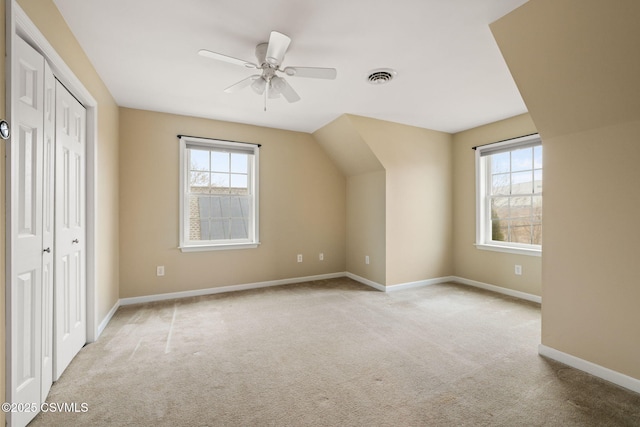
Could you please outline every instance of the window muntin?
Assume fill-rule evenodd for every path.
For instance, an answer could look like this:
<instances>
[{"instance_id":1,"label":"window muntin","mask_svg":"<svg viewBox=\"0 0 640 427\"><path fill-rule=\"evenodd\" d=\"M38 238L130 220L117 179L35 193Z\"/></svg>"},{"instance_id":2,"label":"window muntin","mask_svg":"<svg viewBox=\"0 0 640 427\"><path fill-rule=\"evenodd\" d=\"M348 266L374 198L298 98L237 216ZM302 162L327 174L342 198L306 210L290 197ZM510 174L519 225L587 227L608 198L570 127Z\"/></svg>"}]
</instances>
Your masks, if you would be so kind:
<instances>
[{"instance_id":1,"label":"window muntin","mask_svg":"<svg viewBox=\"0 0 640 427\"><path fill-rule=\"evenodd\" d=\"M477 245L483 249L502 248L509 248L517 250L540 252L542 243L542 146L538 134L500 143L477 147L476 156L478 174L477 219Z\"/></svg>"},{"instance_id":2,"label":"window muntin","mask_svg":"<svg viewBox=\"0 0 640 427\"><path fill-rule=\"evenodd\" d=\"M239 143L181 136L181 227L180 246L182 250L232 249L237 247L258 246L257 210L257 175L258 145Z\"/></svg>"}]
</instances>

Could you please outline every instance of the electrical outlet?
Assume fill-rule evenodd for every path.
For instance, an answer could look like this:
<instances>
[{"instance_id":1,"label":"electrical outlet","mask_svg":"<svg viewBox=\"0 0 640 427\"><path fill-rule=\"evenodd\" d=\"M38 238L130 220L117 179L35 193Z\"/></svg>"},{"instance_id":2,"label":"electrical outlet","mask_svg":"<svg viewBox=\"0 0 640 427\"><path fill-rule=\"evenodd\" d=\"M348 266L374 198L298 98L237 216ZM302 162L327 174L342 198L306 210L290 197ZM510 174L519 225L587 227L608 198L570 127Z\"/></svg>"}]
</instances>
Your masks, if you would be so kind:
<instances>
[{"instance_id":1,"label":"electrical outlet","mask_svg":"<svg viewBox=\"0 0 640 427\"><path fill-rule=\"evenodd\" d=\"M303 256L302 254L298 254L297 257L297 262L299 263L303 262Z\"/></svg>"},{"instance_id":2,"label":"electrical outlet","mask_svg":"<svg viewBox=\"0 0 640 427\"><path fill-rule=\"evenodd\" d=\"M325 254L321 253L319 255L319 261L323 261L324 259L324 255Z\"/></svg>"},{"instance_id":3,"label":"electrical outlet","mask_svg":"<svg viewBox=\"0 0 640 427\"><path fill-rule=\"evenodd\" d=\"M366 255L365 258L365 264L368 264L366 265L370 264L370 259L368 255Z\"/></svg>"},{"instance_id":4,"label":"electrical outlet","mask_svg":"<svg viewBox=\"0 0 640 427\"><path fill-rule=\"evenodd\" d=\"M515 265L515 275L522 275L522 266L520 265Z\"/></svg>"},{"instance_id":5,"label":"electrical outlet","mask_svg":"<svg viewBox=\"0 0 640 427\"><path fill-rule=\"evenodd\" d=\"M157 276L164 276L165 274L165 270L164 266L157 266L156 272Z\"/></svg>"}]
</instances>

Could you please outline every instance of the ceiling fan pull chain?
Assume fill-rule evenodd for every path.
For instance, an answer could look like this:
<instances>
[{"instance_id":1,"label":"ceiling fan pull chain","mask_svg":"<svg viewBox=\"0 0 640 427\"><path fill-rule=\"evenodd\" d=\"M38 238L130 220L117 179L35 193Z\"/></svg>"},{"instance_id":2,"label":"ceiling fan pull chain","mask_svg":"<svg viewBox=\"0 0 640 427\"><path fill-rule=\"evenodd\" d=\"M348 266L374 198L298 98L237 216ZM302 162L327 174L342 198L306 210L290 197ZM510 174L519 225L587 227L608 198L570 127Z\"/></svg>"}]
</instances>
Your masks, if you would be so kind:
<instances>
[{"instance_id":1,"label":"ceiling fan pull chain","mask_svg":"<svg viewBox=\"0 0 640 427\"><path fill-rule=\"evenodd\" d=\"M266 113L267 109L267 101L269 90L269 88L271 83L269 79L266 83L265 87L264 98L264 110Z\"/></svg>"}]
</instances>

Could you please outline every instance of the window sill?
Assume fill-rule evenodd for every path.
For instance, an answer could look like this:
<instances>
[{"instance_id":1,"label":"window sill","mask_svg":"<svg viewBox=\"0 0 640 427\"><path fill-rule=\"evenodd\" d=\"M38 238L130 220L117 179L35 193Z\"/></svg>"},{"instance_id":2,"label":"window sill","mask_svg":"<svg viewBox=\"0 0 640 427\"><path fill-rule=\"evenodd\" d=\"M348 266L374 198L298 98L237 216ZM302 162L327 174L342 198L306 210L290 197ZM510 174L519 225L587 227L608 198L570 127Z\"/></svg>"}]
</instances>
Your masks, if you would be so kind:
<instances>
[{"instance_id":1,"label":"window sill","mask_svg":"<svg viewBox=\"0 0 640 427\"><path fill-rule=\"evenodd\" d=\"M249 249L253 249L258 247L260 243L258 242L253 242L249 243L232 243L226 244L204 245L196 245L180 246L179 249L183 252L192 252L213 251L226 250Z\"/></svg>"},{"instance_id":2,"label":"window sill","mask_svg":"<svg viewBox=\"0 0 640 427\"><path fill-rule=\"evenodd\" d=\"M541 257L542 253L542 249L524 248L510 246L506 246L491 244L473 244L477 249L507 253L522 255L533 256Z\"/></svg>"}]
</instances>

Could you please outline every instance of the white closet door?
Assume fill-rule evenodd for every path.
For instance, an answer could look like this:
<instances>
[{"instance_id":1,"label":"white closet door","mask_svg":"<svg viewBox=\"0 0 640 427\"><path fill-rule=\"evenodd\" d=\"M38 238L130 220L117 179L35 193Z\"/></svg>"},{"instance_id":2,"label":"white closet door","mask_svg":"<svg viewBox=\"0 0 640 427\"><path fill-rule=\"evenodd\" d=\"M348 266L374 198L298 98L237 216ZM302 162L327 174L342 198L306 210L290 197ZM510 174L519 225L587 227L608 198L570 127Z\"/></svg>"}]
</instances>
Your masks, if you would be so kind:
<instances>
[{"instance_id":1,"label":"white closet door","mask_svg":"<svg viewBox=\"0 0 640 427\"><path fill-rule=\"evenodd\" d=\"M42 369L41 400L45 402L53 381L53 315L54 307L53 303L54 281L54 254L55 206L54 202L55 188L55 78L49 66L45 60L44 85L44 121L43 170L43 195L42 199L43 225L43 249L42 286L42 350L41 359Z\"/></svg>"},{"instance_id":2,"label":"white closet door","mask_svg":"<svg viewBox=\"0 0 640 427\"><path fill-rule=\"evenodd\" d=\"M10 162L10 213L9 217L10 265L10 283L7 296L11 305L9 334L11 346L10 357L9 401L13 403L34 404L29 411L16 412L8 414L11 425L26 425L37 413L41 399L42 295L43 241L42 218L43 154L43 104L44 58L17 36L14 47L16 60L12 62L11 78L13 134L9 143L7 157Z\"/></svg>"},{"instance_id":3,"label":"white closet door","mask_svg":"<svg viewBox=\"0 0 640 427\"><path fill-rule=\"evenodd\" d=\"M86 270L85 266L86 252L85 197L85 142L86 112L83 106L56 80L56 95L55 130L56 144L55 235L55 307L54 380L57 380L73 358L86 343Z\"/></svg>"}]
</instances>

